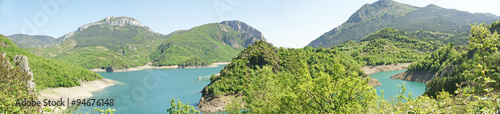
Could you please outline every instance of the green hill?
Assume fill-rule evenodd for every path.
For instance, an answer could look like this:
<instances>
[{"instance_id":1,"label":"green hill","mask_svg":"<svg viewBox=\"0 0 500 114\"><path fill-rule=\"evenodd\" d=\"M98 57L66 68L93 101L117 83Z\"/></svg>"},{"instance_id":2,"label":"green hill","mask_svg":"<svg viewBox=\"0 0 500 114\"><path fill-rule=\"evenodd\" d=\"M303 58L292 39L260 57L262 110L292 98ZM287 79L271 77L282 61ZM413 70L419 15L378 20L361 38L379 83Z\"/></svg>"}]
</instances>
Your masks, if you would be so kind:
<instances>
[{"instance_id":1,"label":"green hill","mask_svg":"<svg viewBox=\"0 0 500 114\"><path fill-rule=\"evenodd\" d=\"M333 47L333 48L337 48L351 56L362 64L365 65L382 65L387 64L406 63L418 60L429 54L433 51L437 49L438 47L443 46L441 43L436 43L432 41L427 41L420 39L415 38L414 36L407 33L401 30L397 30L393 28L384 28L368 36L360 41L361 42L348 41Z\"/></svg>"},{"instance_id":2,"label":"green hill","mask_svg":"<svg viewBox=\"0 0 500 114\"><path fill-rule=\"evenodd\" d=\"M399 3L391 0L381 0L371 4L367 4L363 6L348 19L345 23L325 33L318 38L308 44L308 46L317 47L331 47L349 40L359 41L366 36L375 32L376 31L386 27L391 27L400 30L406 31L410 34L417 36L417 31L423 31L434 34L440 35L431 38L446 43L452 41L458 44L465 44L467 39L468 30L470 29L470 24L477 23L484 23L482 22L490 23L499 19L499 17L491 14L474 13L470 13L453 9L445 9L432 4L425 7L417 7Z\"/></svg>"},{"instance_id":3,"label":"green hill","mask_svg":"<svg viewBox=\"0 0 500 114\"><path fill-rule=\"evenodd\" d=\"M81 81L91 81L97 79L102 79L102 77L98 74L79 66L51 59L44 58L39 56L37 56L18 47L6 37L0 34L0 43L2 44L0 48L0 53L7 53L6 57L12 62L13 60L13 56L18 55L25 55L28 59L29 65L32 71L37 88L41 90L41 89L49 87L66 87L79 86Z\"/></svg>"},{"instance_id":4,"label":"green hill","mask_svg":"<svg viewBox=\"0 0 500 114\"><path fill-rule=\"evenodd\" d=\"M39 35L35 35L17 34L13 34L15 35L6 36L19 47L24 49L31 48L46 47L50 47L54 45L54 44L51 42L55 40L55 38L49 36Z\"/></svg>"},{"instance_id":5,"label":"green hill","mask_svg":"<svg viewBox=\"0 0 500 114\"><path fill-rule=\"evenodd\" d=\"M159 48L151 54L151 59L154 61L152 65L180 65L184 66L189 65L205 65L214 62L220 62L229 61L247 46L257 40L265 40L260 32L240 21L223 21L225 22L207 24L196 27L178 34L171 35Z\"/></svg>"}]
</instances>

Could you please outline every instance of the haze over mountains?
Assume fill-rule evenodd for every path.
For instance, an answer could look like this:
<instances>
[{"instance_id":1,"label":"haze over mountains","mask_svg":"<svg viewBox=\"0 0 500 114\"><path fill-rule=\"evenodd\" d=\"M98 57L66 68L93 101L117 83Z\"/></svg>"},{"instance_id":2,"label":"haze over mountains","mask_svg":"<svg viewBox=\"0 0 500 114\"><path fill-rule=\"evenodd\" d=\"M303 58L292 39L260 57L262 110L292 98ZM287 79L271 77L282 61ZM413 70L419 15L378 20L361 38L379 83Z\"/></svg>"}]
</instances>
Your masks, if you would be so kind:
<instances>
[{"instance_id":1,"label":"haze over mountains","mask_svg":"<svg viewBox=\"0 0 500 114\"><path fill-rule=\"evenodd\" d=\"M492 14L476 13L470 13L453 9L447 9L431 4L425 7L417 7L405 4L403 4L390 0L381 0L371 4L366 4L363 6L356 12L343 24L325 33L318 38L311 42L310 42L308 46L317 47L331 47L349 40L359 41L360 40L369 34L386 27L391 27L408 32L412 32L420 30L429 31L435 33L457 34L462 33L466 33L470 28L470 24L486 22L484 23L488 24L499 19L500 17Z\"/></svg>"},{"instance_id":2,"label":"haze over mountains","mask_svg":"<svg viewBox=\"0 0 500 114\"><path fill-rule=\"evenodd\" d=\"M40 35L36 35L18 34L14 34L7 37L18 46L25 49L28 48L33 48L46 47L50 47L54 45L52 42L52 41L56 39L50 36Z\"/></svg>"}]
</instances>

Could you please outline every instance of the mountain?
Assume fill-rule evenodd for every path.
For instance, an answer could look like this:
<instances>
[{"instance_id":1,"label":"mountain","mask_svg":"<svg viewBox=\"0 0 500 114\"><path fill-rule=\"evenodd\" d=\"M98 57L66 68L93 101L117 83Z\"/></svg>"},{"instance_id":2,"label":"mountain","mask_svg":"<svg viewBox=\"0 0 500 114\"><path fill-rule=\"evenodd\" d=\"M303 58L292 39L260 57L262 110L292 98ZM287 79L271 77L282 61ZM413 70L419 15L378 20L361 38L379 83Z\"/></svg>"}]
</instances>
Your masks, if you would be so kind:
<instances>
[{"instance_id":1,"label":"mountain","mask_svg":"<svg viewBox=\"0 0 500 114\"><path fill-rule=\"evenodd\" d=\"M451 37L456 34L467 33L470 28L470 24L477 23L484 23L482 22L490 23L500 18L492 14L476 13L470 13L453 9L447 9L431 4L425 7L417 7L405 4L403 4L390 0L381 0L371 4L366 4L363 6L356 12L345 22L339 26L325 33L318 38L308 44L308 46L317 47L331 47L349 40L359 41L369 34L386 27L391 27L399 30L403 30L410 33L420 30L440 34L451 34L446 37ZM465 41L466 37L459 37ZM463 36L469 36L467 35L460 35Z\"/></svg>"},{"instance_id":2,"label":"mountain","mask_svg":"<svg viewBox=\"0 0 500 114\"><path fill-rule=\"evenodd\" d=\"M102 79L102 77L98 74L79 66L59 61L38 56L28 52L18 47L11 41L3 35L0 35L0 53L6 53L5 57L8 58L13 64L15 60L16 62L16 58L22 58L21 60L25 61L22 66L27 66L22 68L31 69L36 87L40 90L44 88L51 87L53 88L58 87L66 87L79 86L81 81L91 81L97 79Z\"/></svg>"},{"instance_id":3,"label":"mountain","mask_svg":"<svg viewBox=\"0 0 500 114\"><path fill-rule=\"evenodd\" d=\"M51 42L55 40L55 38L49 36L41 35L35 35L17 34L13 34L15 35L6 36L19 47L24 49L31 48L48 47L54 46L53 45Z\"/></svg>"},{"instance_id":4,"label":"mountain","mask_svg":"<svg viewBox=\"0 0 500 114\"><path fill-rule=\"evenodd\" d=\"M95 68L120 67L118 68L137 66L146 64L149 60L148 55L155 50L162 40L166 39L165 35L158 33L152 32L150 28L145 26L135 19L128 17L115 17L109 16L102 20L84 25L80 27L76 30L68 33L54 41L57 45L53 47L32 49L30 51L35 54L45 57L54 59L82 66L86 68Z\"/></svg>"},{"instance_id":5,"label":"mountain","mask_svg":"<svg viewBox=\"0 0 500 114\"><path fill-rule=\"evenodd\" d=\"M214 62L230 61L234 57L247 46L258 40L266 40L260 31L240 21L222 21L224 22L207 24L196 27L178 34L171 35L156 51L151 54L151 58L154 62L154 65L178 65L182 66L191 65L205 65Z\"/></svg>"},{"instance_id":6,"label":"mountain","mask_svg":"<svg viewBox=\"0 0 500 114\"><path fill-rule=\"evenodd\" d=\"M216 62L230 61L232 57L237 56L237 53L250 44L257 40L265 40L261 32L242 22L238 21L228 21L203 25L187 30L179 30L166 35L154 32L148 27L131 17L113 17L109 16L102 20L84 25L73 31L53 41L56 46L46 48L28 49L33 53L41 56L58 60L82 66L86 68L127 68L149 64L158 65L177 65L181 66L192 65L204 65Z\"/></svg>"}]
</instances>

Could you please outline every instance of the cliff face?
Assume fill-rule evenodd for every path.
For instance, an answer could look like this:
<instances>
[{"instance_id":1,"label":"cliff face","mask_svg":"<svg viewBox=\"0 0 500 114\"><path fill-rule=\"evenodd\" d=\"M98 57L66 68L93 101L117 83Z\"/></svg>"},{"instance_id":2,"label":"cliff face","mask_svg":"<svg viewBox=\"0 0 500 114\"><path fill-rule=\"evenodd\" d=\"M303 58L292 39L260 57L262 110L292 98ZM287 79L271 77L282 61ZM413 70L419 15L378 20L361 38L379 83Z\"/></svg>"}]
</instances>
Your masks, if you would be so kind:
<instances>
[{"instance_id":1,"label":"cliff face","mask_svg":"<svg viewBox=\"0 0 500 114\"><path fill-rule=\"evenodd\" d=\"M239 21L222 21L224 22L220 22L220 24L224 24L229 26L236 31L242 33L243 37L242 38L245 42L244 46L247 47L254 42L258 40L263 40L267 42L267 41L261 32L254 28L250 26L243 22Z\"/></svg>"}]
</instances>

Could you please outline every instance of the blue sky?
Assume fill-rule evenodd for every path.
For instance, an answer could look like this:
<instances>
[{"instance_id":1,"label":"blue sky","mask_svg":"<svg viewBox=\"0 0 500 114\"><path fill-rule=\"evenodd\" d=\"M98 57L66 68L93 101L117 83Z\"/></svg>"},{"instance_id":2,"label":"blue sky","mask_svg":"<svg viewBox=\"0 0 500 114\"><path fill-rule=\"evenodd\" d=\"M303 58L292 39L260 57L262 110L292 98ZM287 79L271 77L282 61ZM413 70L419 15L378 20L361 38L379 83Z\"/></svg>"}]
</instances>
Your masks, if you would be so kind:
<instances>
[{"instance_id":1,"label":"blue sky","mask_svg":"<svg viewBox=\"0 0 500 114\"><path fill-rule=\"evenodd\" d=\"M302 0L200 0L155 0L141 1L111 0L0 0L0 34L9 35L19 33L38 34L51 36L56 38L76 29L82 25L104 19L105 16L126 16L136 18L145 25L150 27L153 31L165 34L178 30L185 30L200 25L228 20L240 20L261 31L268 40L276 46L291 47L302 47L326 32L341 24L349 18L349 16L366 3L372 3L377 0L315 0L314 2ZM500 15L500 0L395 0L395 1L416 6L423 7L431 3L445 8L449 8L476 13L491 13L496 15Z\"/></svg>"}]
</instances>

